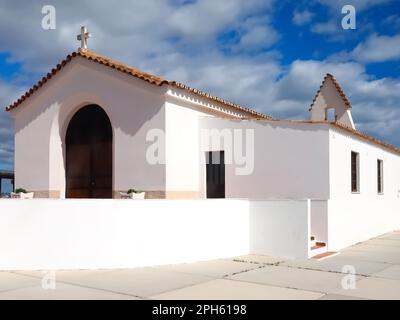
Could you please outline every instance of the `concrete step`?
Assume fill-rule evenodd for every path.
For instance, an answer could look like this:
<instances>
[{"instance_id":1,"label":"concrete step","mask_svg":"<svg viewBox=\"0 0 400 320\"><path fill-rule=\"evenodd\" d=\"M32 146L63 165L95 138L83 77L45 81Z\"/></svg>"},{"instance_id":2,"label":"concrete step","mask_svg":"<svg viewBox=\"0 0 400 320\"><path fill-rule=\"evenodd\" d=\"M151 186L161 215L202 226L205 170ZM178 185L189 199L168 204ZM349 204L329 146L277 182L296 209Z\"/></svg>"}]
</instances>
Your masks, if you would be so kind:
<instances>
[{"instance_id":1,"label":"concrete step","mask_svg":"<svg viewBox=\"0 0 400 320\"><path fill-rule=\"evenodd\" d=\"M314 259L318 261L322 261L323 260L340 254L340 252L332 252L326 251L328 252L322 253L320 254L312 257L312 259Z\"/></svg>"},{"instance_id":2,"label":"concrete step","mask_svg":"<svg viewBox=\"0 0 400 320\"><path fill-rule=\"evenodd\" d=\"M314 246L311 246L310 254L310 258L315 256L320 255L327 252L327 247L325 243L321 242L316 242Z\"/></svg>"}]
</instances>

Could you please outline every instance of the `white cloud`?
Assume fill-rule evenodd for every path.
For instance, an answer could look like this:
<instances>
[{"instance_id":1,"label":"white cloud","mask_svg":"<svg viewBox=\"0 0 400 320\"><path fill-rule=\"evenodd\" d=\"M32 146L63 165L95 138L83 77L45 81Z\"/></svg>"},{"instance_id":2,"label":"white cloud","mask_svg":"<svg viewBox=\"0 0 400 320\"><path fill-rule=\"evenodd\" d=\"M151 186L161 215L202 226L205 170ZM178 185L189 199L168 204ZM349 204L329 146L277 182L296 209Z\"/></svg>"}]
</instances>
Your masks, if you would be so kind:
<instances>
[{"instance_id":1,"label":"white cloud","mask_svg":"<svg viewBox=\"0 0 400 320\"><path fill-rule=\"evenodd\" d=\"M242 8L236 1L221 1L205 0L192 3L178 8L172 12L170 17L166 17L167 24L172 28L172 30L189 37L205 36L207 38L214 37L216 32L222 29L228 25L234 23Z\"/></svg>"},{"instance_id":2,"label":"white cloud","mask_svg":"<svg viewBox=\"0 0 400 320\"><path fill-rule=\"evenodd\" d=\"M268 26L258 26L252 29L243 36L240 41L240 45L243 47L269 47L274 43L275 43L278 37L276 32L271 28Z\"/></svg>"},{"instance_id":3,"label":"white cloud","mask_svg":"<svg viewBox=\"0 0 400 320\"><path fill-rule=\"evenodd\" d=\"M273 0L251 0L247 1L235 0L212 0L192 1L179 6L177 1L154 0L138 1L121 1L117 3L106 1L80 0L79 9L68 2L59 0L53 0L52 4L56 8L57 24L57 30L42 30L41 25L41 3L30 1L2 1L0 13L0 30L9 30L13 25L13 32L0 32L0 51L9 51L14 61L23 63L26 72L46 72L49 65L57 63L59 58L70 52L79 45L75 38L81 25L86 24L93 36L89 42L89 48L107 54L111 54L115 57L133 64L138 65L149 55L160 55L177 51L185 50L199 53L215 47L217 34L227 28L240 29L248 16L266 16L272 9ZM275 32L265 19L265 26L271 33ZM265 41L270 39L264 37Z\"/></svg>"},{"instance_id":4,"label":"white cloud","mask_svg":"<svg viewBox=\"0 0 400 320\"><path fill-rule=\"evenodd\" d=\"M365 63L376 62L380 62L392 60L400 60L400 34L393 36L388 36L373 34L364 42L359 44L355 49L350 52L349 56L355 60Z\"/></svg>"},{"instance_id":5,"label":"white cloud","mask_svg":"<svg viewBox=\"0 0 400 320\"><path fill-rule=\"evenodd\" d=\"M301 11L295 10L293 14L292 22L296 25L299 26L303 26L311 22L313 15L314 14L307 10Z\"/></svg>"},{"instance_id":6,"label":"white cloud","mask_svg":"<svg viewBox=\"0 0 400 320\"><path fill-rule=\"evenodd\" d=\"M22 94L23 89L11 84L6 83L0 79L0 145L0 169L11 169L13 166L14 134L14 124L12 119L9 114L5 111L5 107L13 100Z\"/></svg>"},{"instance_id":7,"label":"white cloud","mask_svg":"<svg viewBox=\"0 0 400 320\"><path fill-rule=\"evenodd\" d=\"M130 1L123 4L99 1L94 6L92 1L81 0L78 11L66 2L53 1L57 11L58 27L57 31L45 31L40 28L40 6L33 2L8 1L3 4L0 13L0 29L5 30L16 21L22 20L15 27L15 33L0 32L0 51L8 51L14 60L23 64L22 76L46 72L64 56L79 45L75 38L81 24L86 24L93 35L88 45L91 49L154 73L189 84L214 94L277 117L308 118L308 107L325 74L329 72L335 74L353 103L354 118L359 128L400 144L392 137L400 135L398 103L400 99L400 79L374 79L369 77L360 62L332 61L298 60L285 67L280 63L279 53L272 47L281 37L271 24L271 1L256 0L252 1L194 1L180 8L175 7L178 1L169 2L162 0ZM0 163L11 164L12 138L12 123L4 111L0 111L0 127L4 129L0 133ZM238 36L237 43L230 44L231 54L226 55L219 49L216 37L226 28L235 30ZM0 106L7 106L20 92L20 86L0 83ZM322 25L316 31L325 32L337 27L332 21L327 21L333 25ZM257 48L269 48L269 52L259 53Z\"/></svg>"}]
</instances>

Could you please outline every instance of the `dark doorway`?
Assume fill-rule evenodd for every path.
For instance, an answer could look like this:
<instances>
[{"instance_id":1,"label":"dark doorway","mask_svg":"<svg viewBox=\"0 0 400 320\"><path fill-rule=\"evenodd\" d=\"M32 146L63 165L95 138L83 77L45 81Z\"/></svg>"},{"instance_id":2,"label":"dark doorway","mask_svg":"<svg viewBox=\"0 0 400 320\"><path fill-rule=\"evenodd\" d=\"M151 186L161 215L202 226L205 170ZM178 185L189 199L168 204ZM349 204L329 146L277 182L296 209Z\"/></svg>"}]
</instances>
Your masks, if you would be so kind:
<instances>
[{"instance_id":1,"label":"dark doorway","mask_svg":"<svg viewBox=\"0 0 400 320\"><path fill-rule=\"evenodd\" d=\"M66 198L112 198L112 129L110 121L107 115L102 108L96 105L89 105L81 109L74 115L69 124L66 135Z\"/></svg>"},{"instance_id":2,"label":"dark doorway","mask_svg":"<svg viewBox=\"0 0 400 320\"><path fill-rule=\"evenodd\" d=\"M224 155L224 151L218 151L214 152L206 152L206 170L207 192L207 198L225 198L225 170Z\"/></svg>"}]
</instances>

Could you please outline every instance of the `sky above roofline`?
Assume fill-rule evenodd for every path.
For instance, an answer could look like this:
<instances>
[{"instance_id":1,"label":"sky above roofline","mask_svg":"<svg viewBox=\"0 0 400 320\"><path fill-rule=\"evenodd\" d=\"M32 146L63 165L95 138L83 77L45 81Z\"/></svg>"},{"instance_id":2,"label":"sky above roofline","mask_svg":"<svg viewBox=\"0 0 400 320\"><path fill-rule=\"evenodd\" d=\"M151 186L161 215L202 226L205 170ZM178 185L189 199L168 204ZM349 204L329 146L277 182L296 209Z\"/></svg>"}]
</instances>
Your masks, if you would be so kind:
<instances>
[{"instance_id":1,"label":"sky above roofline","mask_svg":"<svg viewBox=\"0 0 400 320\"><path fill-rule=\"evenodd\" d=\"M0 86L0 169L13 169L13 123L4 109L69 53L77 49L79 43L75 40L81 25L86 25L92 34L89 44L91 50L163 77L181 82L277 118L309 119L308 108L326 73L332 73L336 77L353 106L353 117L358 129L394 145L400 146L400 0L363 0L345 1L314 0L308 1L240 0L220 1L205 0L199 1L175 0L119 1L119 2L82 0L75 5L65 1L22 1L0 0ZM342 6L352 4L356 11L356 29L344 30L342 26ZM50 4L56 9L56 29L44 30L42 26L42 7Z\"/></svg>"}]
</instances>

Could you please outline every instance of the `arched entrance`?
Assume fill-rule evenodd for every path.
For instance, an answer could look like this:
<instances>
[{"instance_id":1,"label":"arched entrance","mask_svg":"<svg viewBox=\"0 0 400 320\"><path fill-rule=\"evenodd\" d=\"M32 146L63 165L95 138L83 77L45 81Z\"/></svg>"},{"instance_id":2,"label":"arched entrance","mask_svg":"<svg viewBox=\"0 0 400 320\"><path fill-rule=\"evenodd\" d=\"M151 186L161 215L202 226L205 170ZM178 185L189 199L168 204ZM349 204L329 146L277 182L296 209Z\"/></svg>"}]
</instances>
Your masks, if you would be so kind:
<instances>
[{"instance_id":1,"label":"arched entrance","mask_svg":"<svg viewBox=\"0 0 400 320\"><path fill-rule=\"evenodd\" d=\"M66 198L112 198L112 129L110 121L107 115L101 107L97 105L88 105L79 110L72 118L68 126L66 134Z\"/></svg>"}]
</instances>

